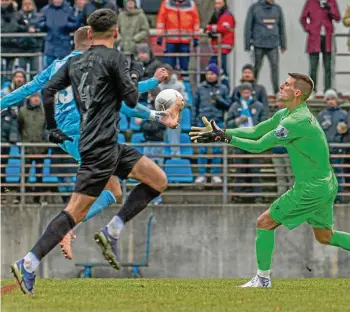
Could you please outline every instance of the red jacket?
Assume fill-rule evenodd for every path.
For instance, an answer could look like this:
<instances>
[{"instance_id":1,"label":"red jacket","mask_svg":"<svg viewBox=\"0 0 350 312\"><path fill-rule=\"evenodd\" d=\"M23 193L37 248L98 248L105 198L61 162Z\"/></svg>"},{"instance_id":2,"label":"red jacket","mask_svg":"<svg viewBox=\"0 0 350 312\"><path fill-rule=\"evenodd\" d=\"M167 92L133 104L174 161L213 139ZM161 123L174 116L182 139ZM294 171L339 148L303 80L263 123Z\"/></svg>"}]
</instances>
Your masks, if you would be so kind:
<instances>
[{"instance_id":1,"label":"red jacket","mask_svg":"<svg viewBox=\"0 0 350 312\"><path fill-rule=\"evenodd\" d=\"M341 18L336 0L329 0L327 1L330 6L329 10L320 7L320 2L317 0L307 0L307 1L303 9L300 21L304 29L308 34L307 45L306 49L307 53L314 53L321 52L321 41L320 34L322 24L325 28L326 52L332 52L332 36L334 29L333 24L333 20L338 22Z\"/></svg>"},{"instance_id":2,"label":"red jacket","mask_svg":"<svg viewBox=\"0 0 350 312\"><path fill-rule=\"evenodd\" d=\"M234 41L235 37L234 30L236 23L233 15L227 9L219 18L217 24L213 24L207 25L206 30L213 33L221 33L221 42L222 54L228 54L232 49L234 45ZM217 53L218 49L218 38L213 37L211 41L212 46L215 53Z\"/></svg>"},{"instance_id":3,"label":"red jacket","mask_svg":"<svg viewBox=\"0 0 350 312\"><path fill-rule=\"evenodd\" d=\"M199 31L200 23L199 16L196 5L193 0L184 0L183 2L179 2L175 0L164 0L161 5L157 18L157 26L156 24L157 35L166 34L179 35L166 37L166 42L173 43L189 43L192 38L198 39L198 36L192 37L183 35L198 33Z\"/></svg>"}]
</instances>

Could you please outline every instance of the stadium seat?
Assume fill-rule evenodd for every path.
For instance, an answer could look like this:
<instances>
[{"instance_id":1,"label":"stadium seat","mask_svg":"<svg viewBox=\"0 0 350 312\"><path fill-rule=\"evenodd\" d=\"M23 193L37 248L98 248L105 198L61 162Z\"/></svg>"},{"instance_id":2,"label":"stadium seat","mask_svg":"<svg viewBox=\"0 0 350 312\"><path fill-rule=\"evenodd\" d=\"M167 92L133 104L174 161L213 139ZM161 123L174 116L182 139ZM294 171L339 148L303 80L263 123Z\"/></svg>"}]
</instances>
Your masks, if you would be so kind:
<instances>
[{"instance_id":1,"label":"stadium seat","mask_svg":"<svg viewBox=\"0 0 350 312\"><path fill-rule=\"evenodd\" d=\"M131 137L131 143L137 144L144 143L145 141L145 139L143 133L134 133ZM139 151L139 152L143 154L143 152L144 148L140 146L134 146L135 149Z\"/></svg>"},{"instance_id":2,"label":"stadium seat","mask_svg":"<svg viewBox=\"0 0 350 312\"><path fill-rule=\"evenodd\" d=\"M190 82L186 81L183 82L183 83L185 87L185 90L187 94L188 98L188 102L184 104L192 105L193 104L193 100L191 88Z\"/></svg>"},{"instance_id":3,"label":"stadium seat","mask_svg":"<svg viewBox=\"0 0 350 312\"><path fill-rule=\"evenodd\" d=\"M136 124L135 122L135 118L131 118L130 121L130 128L131 130L136 132L140 131L141 127L141 124Z\"/></svg>"},{"instance_id":4,"label":"stadium seat","mask_svg":"<svg viewBox=\"0 0 350 312\"><path fill-rule=\"evenodd\" d=\"M192 156L193 154L193 150L192 146L181 146L180 149L180 155L183 156ZM180 143L183 144L190 144L191 142L189 135L190 134L185 133L181 133L180 136ZM165 155L171 155L171 149L170 147L166 147L165 150ZM169 141L167 137L166 136L165 143L169 144Z\"/></svg>"},{"instance_id":5,"label":"stadium seat","mask_svg":"<svg viewBox=\"0 0 350 312\"><path fill-rule=\"evenodd\" d=\"M29 175L30 173L28 180L29 183L36 183L37 179L36 178L36 163L33 159L32 164L32 165L29 171Z\"/></svg>"},{"instance_id":6,"label":"stadium seat","mask_svg":"<svg viewBox=\"0 0 350 312\"><path fill-rule=\"evenodd\" d=\"M9 157L8 162L5 171L5 179L6 183L19 183L20 181L21 167L21 159L19 158L10 158L13 157L20 156L20 150L18 146L11 146L10 149L9 153L10 159Z\"/></svg>"},{"instance_id":7,"label":"stadium seat","mask_svg":"<svg viewBox=\"0 0 350 312\"><path fill-rule=\"evenodd\" d=\"M182 112L181 117L181 121L180 125L181 127L181 131L190 131L191 129L192 117L192 113L190 108L187 107L186 106Z\"/></svg>"},{"instance_id":8,"label":"stadium seat","mask_svg":"<svg viewBox=\"0 0 350 312\"><path fill-rule=\"evenodd\" d=\"M122 144L126 143L125 135L122 133L118 133L118 143Z\"/></svg>"},{"instance_id":9,"label":"stadium seat","mask_svg":"<svg viewBox=\"0 0 350 312\"><path fill-rule=\"evenodd\" d=\"M192 183L193 181L193 174L190 162L190 160L186 159L168 159L165 163L165 165L164 170L167 176L169 184L170 183Z\"/></svg>"},{"instance_id":10,"label":"stadium seat","mask_svg":"<svg viewBox=\"0 0 350 312\"><path fill-rule=\"evenodd\" d=\"M47 158L45 159L44 159L42 175L43 173L43 183L59 183L59 180L57 176L55 176L51 175L51 158ZM48 154L48 156L51 156L53 150L49 149Z\"/></svg>"},{"instance_id":11,"label":"stadium seat","mask_svg":"<svg viewBox=\"0 0 350 312\"><path fill-rule=\"evenodd\" d=\"M119 123L120 131L124 131L128 130L129 126L128 120L126 116L127 115L125 115L121 113L120 114L120 121Z\"/></svg>"}]
</instances>

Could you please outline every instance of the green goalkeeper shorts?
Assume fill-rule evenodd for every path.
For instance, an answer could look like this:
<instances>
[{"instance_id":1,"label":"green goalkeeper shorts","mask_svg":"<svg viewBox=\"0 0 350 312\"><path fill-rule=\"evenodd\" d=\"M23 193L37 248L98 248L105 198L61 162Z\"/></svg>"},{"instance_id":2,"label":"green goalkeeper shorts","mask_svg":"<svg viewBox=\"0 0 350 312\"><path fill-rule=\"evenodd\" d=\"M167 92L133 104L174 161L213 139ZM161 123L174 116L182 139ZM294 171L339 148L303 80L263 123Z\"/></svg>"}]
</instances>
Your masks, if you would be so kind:
<instances>
[{"instance_id":1,"label":"green goalkeeper shorts","mask_svg":"<svg viewBox=\"0 0 350 312\"><path fill-rule=\"evenodd\" d=\"M337 194L337 188L336 188L326 195L323 194L319 196L311 195L308 194L307 190L302 190L293 188L274 201L270 207L270 215L274 221L286 226L290 231L304 222L308 222L313 228L320 228L333 229L333 204Z\"/></svg>"}]
</instances>

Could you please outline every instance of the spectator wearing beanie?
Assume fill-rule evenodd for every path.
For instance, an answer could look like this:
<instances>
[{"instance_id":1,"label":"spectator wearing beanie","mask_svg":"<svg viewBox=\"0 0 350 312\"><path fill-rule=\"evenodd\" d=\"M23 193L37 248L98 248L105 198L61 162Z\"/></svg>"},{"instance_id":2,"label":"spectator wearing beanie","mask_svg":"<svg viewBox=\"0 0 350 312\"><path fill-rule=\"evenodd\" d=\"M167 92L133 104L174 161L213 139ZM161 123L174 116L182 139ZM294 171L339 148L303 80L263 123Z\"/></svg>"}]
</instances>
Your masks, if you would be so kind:
<instances>
[{"instance_id":1,"label":"spectator wearing beanie","mask_svg":"<svg viewBox=\"0 0 350 312\"><path fill-rule=\"evenodd\" d=\"M229 109L231 103L227 86L219 82L218 79L220 71L216 64L209 64L206 68L206 80L200 84L197 90L192 107L193 111L192 116L192 126L203 126L201 118L204 116L209 120L213 120L221 127L223 127L224 117L225 112ZM217 184L222 183L221 172L221 168L214 167L210 170L212 175L211 179L212 183ZM205 167L198 167L198 176L195 181L197 183L207 183L206 171L207 171ZM212 159L212 164L219 166L222 162L222 158L218 157ZM198 158L198 165L206 165L208 162L208 158ZM199 154L207 154L208 150L206 147L199 147ZM218 147L214 147L212 151L215 154L222 154L222 149Z\"/></svg>"},{"instance_id":2,"label":"spectator wearing beanie","mask_svg":"<svg viewBox=\"0 0 350 312\"><path fill-rule=\"evenodd\" d=\"M16 68L13 72L12 76L12 80L10 85L1 90L1 97L5 96L9 94L15 90L21 87L27 82L26 73L23 68ZM13 105L13 109L15 113L18 113L18 107L23 106L24 102L24 100L17 102L15 107Z\"/></svg>"},{"instance_id":3,"label":"spectator wearing beanie","mask_svg":"<svg viewBox=\"0 0 350 312\"><path fill-rule=\"evenodd\" d=\"M227 55L230 53L234 46L234 31L236 23L234 17L228 8L226 0L215 0L215 11L211 17L209 22L205 29L211 39L211 44L215 53L219 52L218 51L218 43L217 34L221 35L222 68L225 75L227 76ZM211 56L209 63L214 63L218 64L217 56Z\"/></svg>"},{"instance_id":4,"label":"spectator wearing beanie","mask_svg":"<svg viewBox=\"0 0 350 312\"><path fill-rule=\"evenodd\" d=\"M83 11L81 15L81 22L85 25L87 25L87 20L90 15L95 11L99 9L111 9L117 13L117 9L116 2L112 0L89 0L85 5L83 9Z\"/></svg>"},{"instance_id":5,"label":"spectator wearing beanie","mask_svg":"<svg viewBox=\"0 0 350 312\"><path fill-rule=\"evenodd\" d=\"M240 84L240 99L232 104L227 115L226 126L227 128L248 127L252 127L257 125L266 119L266 115L264 107L262 103L255 100L252 93L253 89L252 85L248 82ZM239 177L235 179L235 183L250 183L248 182L259 184L260 182L260 178L256 176L251 178ZM257 158L239 158L234 162L241 164L259 164L260 160ZM241 173L260 174L260 168L258 167L244 168L237 168L237 173ZM236 148L235 148L235 154L248 155L252 153ZM256 193L261 193L261 186L255 186L249 189ZM241 192L241 187L235 187L233 192ZM259 197L255 197L255 202L261 202L263 198ZM241 197L235 200L241 201Z\"/></svg>"},{"instance_id":6,"label":"spectator wearing beanie","mask_svg":"<svg viewBox=\"0 0 350 312\"><path fill-rule=\"evenodd\" d=\"M340 108L338 104L338 96L335 90L326 90L324 98L326 103L326 108L319 113L318 117L318 121L325 133L328 143L342 143L346 134L347 134L349 130L348 119L348 113ZM337 176L338 183L344 183L344 177L340 177L337 175L345 173L343 169L344 168L334 167L334 171ZM345 153L344 149L340 148L330 147L330 154L341 155ZM343 164L345 159L341 157L339 158L331 158L331 164ZM343 188L340 184L337 191L342 192ZM341 202L341 197L337 195L336 201Z\"/></svg>"},{"instance_id":7,"label":"spectator wearing beanie","mask_svg":"<svg viewBox=\"0 0 350 312\"><path fill-rule=\"evenodd\" d=\"M136 0L125 0L125 10L121 12L118 18L118 37L116 41L121 50L127 55L135 54L137 44L147 41L149 34L149 29L150 29L148 21L144 12L142 9L136 7Z\"/></svg>"},{"instance_id":8,"label":"spectator wearing beanie","mask_svg":"<svg viewBox=\"0 0 350 312\"><path fill-rule=\"evenodd\" d=\"M254 70L253 66L250 64L245 64L242 69L241 83L249 82L252 86L253 90L252 95L255 100L263 104L266 113L268 116L269 108L268 99L265 87L263 85L257 84L255 77ZM240 92L240 88L239 86L234 88L232 95L232 103L237 102L239 101L241 96Z\"/></svg>"}]
</instances>

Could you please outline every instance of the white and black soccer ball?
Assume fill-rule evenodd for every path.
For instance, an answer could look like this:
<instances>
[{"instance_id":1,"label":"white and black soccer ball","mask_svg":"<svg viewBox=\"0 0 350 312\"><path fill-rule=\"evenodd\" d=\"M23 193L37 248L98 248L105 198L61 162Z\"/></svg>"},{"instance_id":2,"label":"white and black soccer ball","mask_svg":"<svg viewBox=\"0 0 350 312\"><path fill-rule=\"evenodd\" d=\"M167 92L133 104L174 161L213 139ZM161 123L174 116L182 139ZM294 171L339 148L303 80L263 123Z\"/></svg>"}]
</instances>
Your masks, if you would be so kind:
<instances>
[{"instance_id":1,"label":"white and black soccer ball","mask_svg":"<svg viewBox=\"0 0 350 312\"><path fill-rule=\"evenodd\" d=\"M183 101L183 95L182 97L181 93L176 90L172 89L167 89L162 91L157 95L157 96L155 100L155 107L157 111L162 111L166 110L171 106L176 103L176 101L177 97L181 97Z\"/></svg>"}]
</instances>

